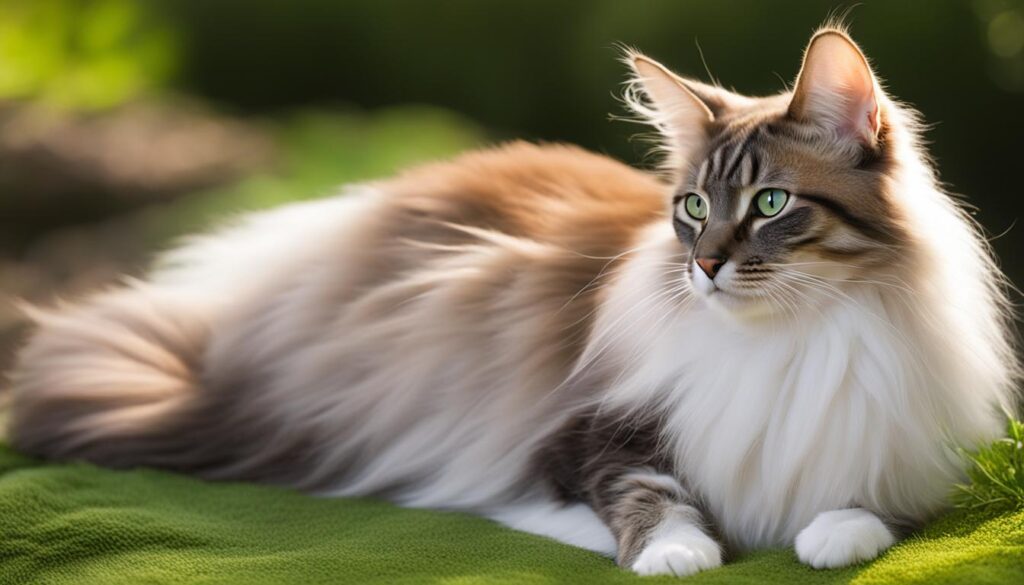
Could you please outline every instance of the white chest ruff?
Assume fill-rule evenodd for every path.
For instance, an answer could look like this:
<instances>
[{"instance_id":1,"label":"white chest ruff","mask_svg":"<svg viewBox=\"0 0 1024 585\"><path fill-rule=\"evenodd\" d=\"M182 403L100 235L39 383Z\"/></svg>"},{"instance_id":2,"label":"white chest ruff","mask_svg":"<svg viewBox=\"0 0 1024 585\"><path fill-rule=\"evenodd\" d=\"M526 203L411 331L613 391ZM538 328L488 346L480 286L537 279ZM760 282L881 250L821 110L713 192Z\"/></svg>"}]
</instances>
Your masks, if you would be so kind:
<instances>
[{"instance_id":1,"label":"white chest ruff","mask_svg":"<svg viewBox=\"0 0 1024 585\"><path fill-rule=\"evenodd\" d=\"M920 347L907 337L874 290L864 289L848 303L828 303L801 324L767 324L753 328L731 325L698 304L675 322L646 330L655 332L642 355L609 393L610 402L629 405L660 403L667 407L666 435L673 446L682 481L703 498L710 513L732 546L743 548L787 545L819 512L860 505L884 515L920 519L941 506L959 469L946 435L948 429L930 391L935 375L921 367Z\"/></svg>"}]
</instances>

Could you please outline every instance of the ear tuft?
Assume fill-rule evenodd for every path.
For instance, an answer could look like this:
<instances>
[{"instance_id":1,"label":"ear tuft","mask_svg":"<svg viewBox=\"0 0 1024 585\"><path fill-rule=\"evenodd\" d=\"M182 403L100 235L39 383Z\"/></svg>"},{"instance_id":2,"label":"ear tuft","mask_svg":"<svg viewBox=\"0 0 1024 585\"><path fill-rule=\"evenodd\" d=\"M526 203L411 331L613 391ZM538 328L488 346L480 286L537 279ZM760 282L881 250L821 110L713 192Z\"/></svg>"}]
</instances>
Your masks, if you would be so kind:
<instances>
[{"instance_id":1,"label":"ear tuft","mask_svg":"<svg viewBox=\"0 0 1024 585\"><path fill-rule=\"evenodd\" d=\"M624 96L627 106L646 123L656 127L665 141L664 150L670 155L665 162L671 172L678 172L681 166L692 154L707 141L708 127L715 119L715 115L709 107L688 88L685 81L656 61L634 50L626 48L622 60L633 71Z\"/></svg>"},{"instance_id":2,"label":"ear tuft","mask_svg":"<svg viewBox=\"0 0 1024 585\"><path fill-rule=\"evenodd\" d=\"M814 35L807 48L789 109L790 116L797 120L828 128L845 137L852 137L872 148L876 144L879 128L879 88L865 56L842 28L825 28Z\"/></svg>"},{"instance_id":3,"label":"ear tuft","mask_svg":"<svg viewBox=\"0 0 1024 585\"><path fill-rule=\"evenodd\" d=\"M659 63L639 53L633 53L628 59L634 74L634 81L639 84L657 109L672 117L691 118L695 121L706 123L714 121L714 116L710 109L686 86L680 78Z\"/></svg>"}]
</instances>

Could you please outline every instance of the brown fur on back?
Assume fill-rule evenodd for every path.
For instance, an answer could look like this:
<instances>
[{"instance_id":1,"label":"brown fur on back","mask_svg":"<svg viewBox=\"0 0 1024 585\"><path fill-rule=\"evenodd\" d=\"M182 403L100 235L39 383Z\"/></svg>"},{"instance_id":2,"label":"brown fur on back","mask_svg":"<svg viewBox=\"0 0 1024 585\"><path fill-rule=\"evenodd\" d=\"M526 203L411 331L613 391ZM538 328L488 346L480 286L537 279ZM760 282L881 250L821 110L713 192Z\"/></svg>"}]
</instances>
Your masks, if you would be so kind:
<instances>
[{"instance_id":1,"label":"brown fur on back","mask_svg":"<svg viewBox=\"0 0 1024 585\"><path fill-rule=\"evenodd\" d=\"M624 251L636 237L637 230L667 214L666 188L652 177L606 157L567 145L537 145L518 141L499 148L470 153L448 163L426 165L404 173L381 186L390 200L374 223L374 230L365 234L369 246L392 253L377 253L366 259L381 269L371 270L373 280L386 280L418 260L411 243L452 245L477 240L476 236L451 226L477 228L556 247L605 262Z\"/></svg>"}]
</instances>

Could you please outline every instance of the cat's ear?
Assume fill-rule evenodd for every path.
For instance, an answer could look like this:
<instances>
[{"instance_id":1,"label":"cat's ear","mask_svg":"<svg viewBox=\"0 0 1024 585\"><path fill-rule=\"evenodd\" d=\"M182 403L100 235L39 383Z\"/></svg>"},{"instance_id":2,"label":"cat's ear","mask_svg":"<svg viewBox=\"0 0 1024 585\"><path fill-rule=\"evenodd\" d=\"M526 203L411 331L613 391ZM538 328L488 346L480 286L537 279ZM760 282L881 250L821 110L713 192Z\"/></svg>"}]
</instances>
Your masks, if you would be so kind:
<instances>
[{"instance_id":1,"label":"cat's ear","mask_svg":"<svg viewBox=\"0 0 1024 585\"><path fill-rule=\"evenodd\" d=\"M623 60L631 68L633 75L626 94L626 100L629 106L648 123L657 128L667 142L666 149L678 160L666 161L673 165L677 165L687 160L693 152L703 146L708 137L709 126L716 118L711 106L720 107L718 102L707 103L696 93L707 88L708 98L712 97L711 86L696 87L696 91L688 86L687 82L656 61L632 50L627 50Z\"/></svg>"},{"instance_id":2,"label":"cat's ear","mask_svg":"<svg viewBox=\"0 0 1024 585\"><path fill-rule=\"evenodd\" d=\"M875 146L879 130L879 90L877 82L863 53L848 35L837 29L827 29L819 32L812 38L805 53L802 67L798 76L788 114L798 121L814 124L831 129L841 136L854 138L868 146Z\"/></svg>"}]
</instances>

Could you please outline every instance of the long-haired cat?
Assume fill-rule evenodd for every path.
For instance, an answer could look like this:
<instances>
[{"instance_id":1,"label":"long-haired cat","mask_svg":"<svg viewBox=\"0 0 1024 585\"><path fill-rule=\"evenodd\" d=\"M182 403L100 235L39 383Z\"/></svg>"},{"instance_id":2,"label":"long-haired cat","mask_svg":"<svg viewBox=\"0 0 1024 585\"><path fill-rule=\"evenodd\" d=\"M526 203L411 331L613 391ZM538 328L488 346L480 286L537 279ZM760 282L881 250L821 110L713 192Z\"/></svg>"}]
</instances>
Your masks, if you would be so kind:
<instances>
[{"instance_id":1,"label":"long-haired cat","mask_svg":"<svg viewBox=\"0 0 1024 585\"><path fill-rule=\"evenodd\" d=\"M671 185L602 156L569 147L517 143L407 172L391 180L352 187L343 196L257 214L168 254L148 278L54 311L32 310L38 325L13 372L9 440L25 452L116 467L154 466L212 478L273 482L324 495L378 495L404 505L473 511L520 529L602 552L639 573L685 575L720 565L726 552L794 545L799 559L814 567L838 567L873 558L941 508L962 467L954 449L998 436L1016 372L1001 280L987 245L956 202L940 190L917 136L915 114L886 96L860 50L841 29L827 28L812 37L793 91L756 99L678 76L638 52L625 55L634 75L626 101L662 134Z\"/></svg>"}]
</instances>

